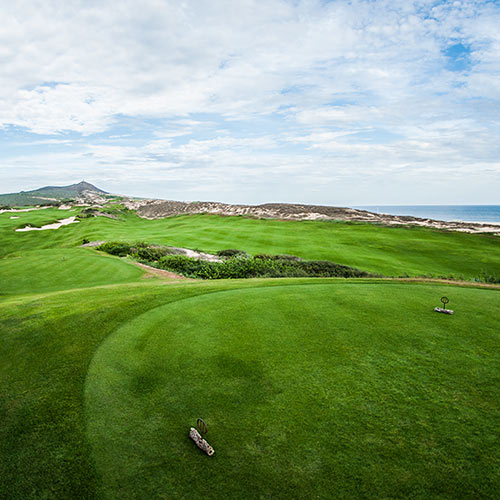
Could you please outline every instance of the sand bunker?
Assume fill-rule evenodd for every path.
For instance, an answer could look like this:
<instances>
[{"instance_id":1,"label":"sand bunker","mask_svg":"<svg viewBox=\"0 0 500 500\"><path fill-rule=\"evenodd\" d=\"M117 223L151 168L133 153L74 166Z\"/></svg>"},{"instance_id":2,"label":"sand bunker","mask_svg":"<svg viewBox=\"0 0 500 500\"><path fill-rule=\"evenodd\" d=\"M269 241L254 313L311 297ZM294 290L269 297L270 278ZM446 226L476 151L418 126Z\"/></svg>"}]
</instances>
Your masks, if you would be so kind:
<instances>
[{"instance_id":1,"label":"sand bunker","mask_svg":"<svg viewBox=\"0 0 500 500\"><path fill-rule=\"evenodd\" d=\"M183 255L191 258L213 262L222 262L222 259L216 255L210 254L203 252L195 251L190 249L177 247L167 247L170 249L175 251L178 255Z\"/></svg>"},{"instance_id":2,"label":"sand bunker","mask_svg":"<svg viewBox=\"0 0 500 500\"><path fill-rule=\"evenodd\" d=\"M48 207L38 207L22 209L0 209L0 214L4 213L13 212L27 212L36 210L40 210L44 209L53 208L53 207L46 206Z\"/></svg>"},{"instance_id":3,"label":"sand bunker","mask_svg":"<svg viewBox=\"0 0 500 500\"><path fill-rule=\"evenodd\" d=\"M48 224L41 227L35 227L27 226L23 228L18 229L14 230L17 232L36 231L52 229L57 229L62 226L80 222L74 217L75 216L60 220L56 223Z\"/></svg>"}]
</instances>

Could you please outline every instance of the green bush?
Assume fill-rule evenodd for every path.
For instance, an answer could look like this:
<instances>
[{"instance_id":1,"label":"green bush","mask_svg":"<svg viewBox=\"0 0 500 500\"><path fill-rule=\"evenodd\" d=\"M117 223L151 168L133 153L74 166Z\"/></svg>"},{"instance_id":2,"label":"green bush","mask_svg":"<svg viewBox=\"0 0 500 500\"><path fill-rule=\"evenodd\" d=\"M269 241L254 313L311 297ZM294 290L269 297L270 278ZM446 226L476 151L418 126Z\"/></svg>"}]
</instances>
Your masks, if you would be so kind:
<instances>
[{"instance_id":1,"label":"green bush","mask_svg":"<svg viewBox=\"0 0 500 500\"><path fill-rule=\"evenodd\" d=\"M477 281L493 284L500 284L500 276L495 275L494 273L489 273L482 271L477 279Z\"/></svg>"},{"instance_id":2,"label":"green bush","mask_svg":"<svg viewBox=\"0 0 500 500\"><path fill-rule=\"evenodd\" d=\"M154 262L158 260L163 256L175 253L175 250L168 248L170 247L154 245L150 246L147 242L138 241L132 245L124 242L108 242L100 245L97 249L108 253L112 255L116 255L121 256L130 255L139 260L149 262Z\"/></svg>"},{"instance_id":3,"label":"green bush","mask_svg":"<svg viewBox=\"0 0 500 500\"><path fill-rule=\"evenodd\" d=\"M272 260L293 261L298 261L302 260L299 257L291 255L281 254L276 255L266 254L257 254L253 257L256 259L267 260Z\"/></svg>"},{"instance_id":4,"label":"green bush","mask_svg":"<svg viewBox=\"0 0 500 500\"><path fill-rule=\"evenodd\" d=\"M227 258L229 258L237 256L244 257L248 257L247 253L241 250L235 249L224 249L226 250L221 250L217 252L217 256Z\"/></svg>"},{"instance_id":5,"label":"green bush","mask_svg":"<svg viewBox=\"0 0 500 500\"><path fill-rule=\"evenodd\" d=\"M234 257L220 262L211 262L199 260L184 256L165 256L159 259L157 266L186 276L207 279L229 279L263 277L357 277L371 276L366 272L327 261L300 261L283 259L249 258Z\"/></svg>"},{"instance_id":6,"label":"green bush","mask_svg":"<svg viewBox=\"0 0 500 500\"><path fill-rule=\"evenodd\" d=\"M162 269L169 270L190 277L205 279L230 279L264 277L362 277L373 276L368 273L351 267L342 265L329 261L306 261L292 255L276 255L260 254L250 258L246 253L235 249L222 250L217 254L225 259L220 262L212 262L176 254L176 249L163 246L151 246L143 242L138 242L132 246L123 242L107 242L97 248L112 255L123 256L130 254L136 259Z\"/></svg>"},{"instance_id":7,"label":"green bush","mask_svg":"<svg viewBox=\"0 0 500 500\"><path fill-rule=\"evenodd\" d=\"M167 247L151 247L145 246L137 247L137 244L136 247L131 249L131 252L136 259L147 261L153 261L151 262L157 261L166 255L170 253Z\"/></svg>"},{"instance_id":8,"label":"green bush","mask_svg":"<svg viewBox=\"0 0 500 500\"><path fill-rule=\"evenodd\" d=\"M369 276L368 272L360 271L355 268L334 263L330 261L301 261L296 263L297 266L305 272L307 276L318 277L329 277L333 276L340 277L360 277Z\"/></svg>"},{"instance_id":9,"label":"green bush","mask_svg":"<svg viewBox=\"0 0 500 500\"><path fill-rule=\"evenodd\" d=\"M129 244L121 242L107 242L97 247L97 250L103 251L110 254L122 257L127 255L130 253L131 247Z\"/></svg>"}]
</instances>

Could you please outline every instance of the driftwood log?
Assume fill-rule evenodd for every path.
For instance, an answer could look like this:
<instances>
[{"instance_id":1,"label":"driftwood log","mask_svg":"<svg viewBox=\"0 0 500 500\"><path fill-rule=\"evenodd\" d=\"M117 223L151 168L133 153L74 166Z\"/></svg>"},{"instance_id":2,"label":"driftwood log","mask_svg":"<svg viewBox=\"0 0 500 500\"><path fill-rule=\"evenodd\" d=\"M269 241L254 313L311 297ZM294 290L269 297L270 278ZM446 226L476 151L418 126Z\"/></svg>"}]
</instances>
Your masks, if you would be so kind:
<instances>
[{"instance_id":1,"label":"driftwood log","mask_svg":"<svg viewBox=\"0 0 500 500\"><path fill-rule=\"evenodd\" d=\"M454 312L453 310L441 308L439 307L435 307L434 311L441 313L450 314L451 316Z\"/></svg>"},{"instance_id":2,"label":"driftwood log","mask_svg":"<svg viewBox=\"0 0 500 500\"><path fill-rule=\"evenodd\" d=\"M214 454L214 450L209 444L206 440L204 440L200 434L195 428L191 427L189 432L189 436L201 450L203 450L208 456L212 456Z\"/></svg>"}]
</instances>

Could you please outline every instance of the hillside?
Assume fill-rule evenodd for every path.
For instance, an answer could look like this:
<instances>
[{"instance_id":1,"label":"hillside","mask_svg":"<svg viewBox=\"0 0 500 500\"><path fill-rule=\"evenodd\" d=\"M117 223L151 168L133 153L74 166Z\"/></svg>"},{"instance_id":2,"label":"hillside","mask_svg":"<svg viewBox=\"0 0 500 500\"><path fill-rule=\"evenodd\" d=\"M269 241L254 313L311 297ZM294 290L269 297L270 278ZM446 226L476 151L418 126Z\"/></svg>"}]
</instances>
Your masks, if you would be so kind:
<instances>
[{"instance_id":1,"label":"hillside","mask_svg":"<svg viewBox=\"0 0 500 500\"><path fill-rule=\"evenodd\" d=\"M0 207L13 207L54 204L58 204L64 201L71 200L80 205L101 206L113 199L123 204L127 209L136 211L139 217L147 219L159 219L181 215L191 215L212 214L224 216L242 216L255 219L269 219L307 221L330 220L354 222L372 223L392 226L397 225L410 225L474 233L500 233L500 225L492 223L481 223L444 221L408 216L398 216L345 207L288 203L268 203L257 205L231 204L218 202L204 201L185 202L172 200L139 198L111 194L89 183L83 181L79 183L67 186L49 186L30 191L0 195Z\"/></svg>"},{"instance_id":2,"label":"hillside","mask_svg":"<svg viewBox=\"0 0 500 500\"><path fill-rule=\"evenodd\" d=\"M345 207L300 204L272 203L257 205L230 204L217 202L183 202L168 200L125 200L125 204L131 208L137 209L137 214L141 217L150 219L161 218L179 215L212 214L227 216L243 216L251 218L307 221L308 220L331 220L355 222L366 222L387 225L411 225L466 232L483 232L500 233L500 225L490 224L441 221L410 216L398 216Z\"/></svg>"},{"instance_id":3,"label":"hillside","mask_svg":"<svg viewBox=\"0 0 500 500\"><path fill-rule=\"evenodd\" d=\"M0 205L9 206L25 206L45 204L52 202L57 202L70 199L71 200L80 199L92 202L98 197L109 194L84 180L79 183L66 186L48 186L29 191L21 191L17 193L0 194Z\"/></svg>"}]
</instances>

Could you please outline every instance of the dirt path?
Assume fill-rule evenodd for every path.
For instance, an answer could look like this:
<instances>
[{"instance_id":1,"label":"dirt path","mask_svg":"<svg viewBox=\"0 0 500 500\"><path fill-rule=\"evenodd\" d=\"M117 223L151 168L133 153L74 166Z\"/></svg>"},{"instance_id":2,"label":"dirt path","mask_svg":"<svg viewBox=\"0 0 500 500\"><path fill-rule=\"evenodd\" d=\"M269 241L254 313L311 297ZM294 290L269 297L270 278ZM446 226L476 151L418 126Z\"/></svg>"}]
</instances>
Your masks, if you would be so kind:
<instances>
[{"instance_id":1,"label":"dirt path","mask_svg":"<svg viewBox=\"0 0 500 500\"><path fill-rule=\"evenodd\" d=\"M194 280L183 276L170 271L158 269L138 262L134 262L134 264L143 269L147 272L145 278L157 276L171 280L181 280L196 281Z\"/></svg>"}]
</instances>

